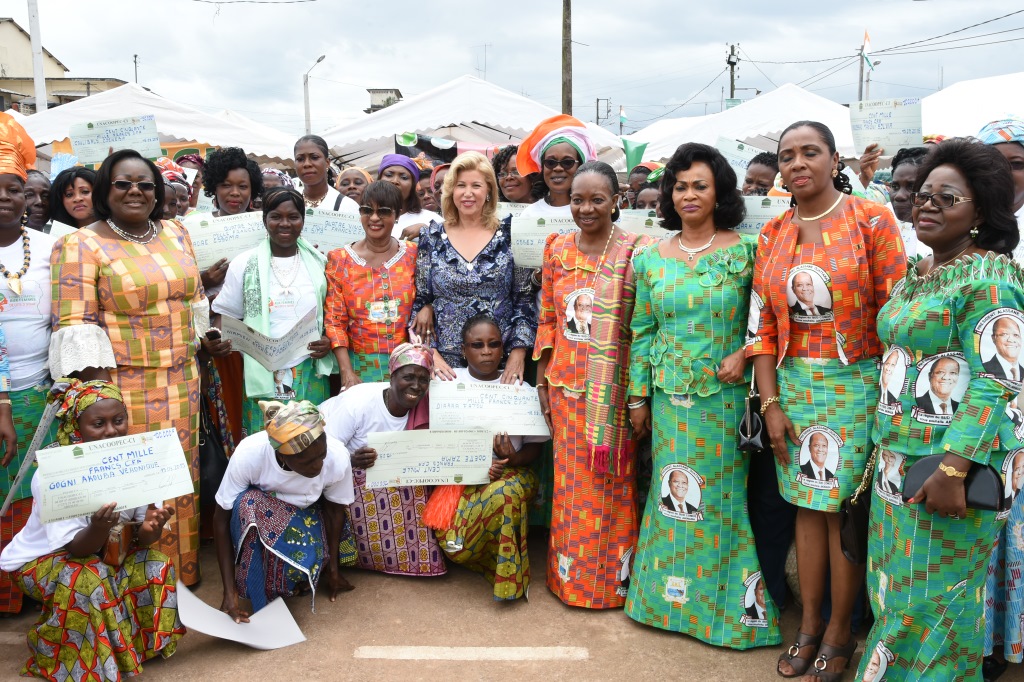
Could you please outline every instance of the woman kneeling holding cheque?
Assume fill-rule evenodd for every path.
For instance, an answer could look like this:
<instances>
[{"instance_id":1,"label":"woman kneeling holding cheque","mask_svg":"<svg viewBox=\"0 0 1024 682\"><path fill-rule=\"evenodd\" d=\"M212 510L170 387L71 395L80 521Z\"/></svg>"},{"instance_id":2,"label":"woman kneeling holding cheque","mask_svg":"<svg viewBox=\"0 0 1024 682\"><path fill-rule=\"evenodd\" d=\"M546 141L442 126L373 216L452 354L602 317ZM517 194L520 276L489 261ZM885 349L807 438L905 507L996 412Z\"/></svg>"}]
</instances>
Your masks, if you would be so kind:
<instances>
[{"instance_id":1,"label":"woman kneeling holding cheque","mask_svg":"<svg viewBox=\"0 0 1024 682\"><path fill-rule=\"evenodd\" d=\"M254 613L278 596L289 597L308 589L314 593L324 568L332 603L339 593L353 588L338 572L338 550L343 522L343 505L353 502L353 483L348 454L342 445L324 433L324 422L316 406L306 400L284 404L273 401L260 401L266 419L265 430L244 439L234 451L217 494L214 521L215 542L224 591L221 609L238 622L248 622L249 613L238 605L238 596L251 600Z\"/></svg>"},{"instance_id":2,"label":"woman kneeling holding cheque","mask_svg":"<svg viewBox=\"0 0 1024 682\"><path fill-rule=\"evenodd\" d=\"M39 476L32 478L33 509L25 526L0 555L0 570L9 572L24 594L42 604L42 612L27 637L31 654L20 674L52 680L87 679L119 680L141 673L144 660L172 655L185 629L177 616L175 568L168 557L154 548L174 510L168 505L158 509L154 505L116 512L116 501L104 505L91 516L45 523L41 519ZM63 446L128 436L128 415L118 387L110 382L61 379L54 384L48 400L61 404L56 414L61 421L56 441ZM106 546L120 524L123 533L135 532L127 554L116 566L119 556L109 557Z\"/></svg>"}]
</instances>

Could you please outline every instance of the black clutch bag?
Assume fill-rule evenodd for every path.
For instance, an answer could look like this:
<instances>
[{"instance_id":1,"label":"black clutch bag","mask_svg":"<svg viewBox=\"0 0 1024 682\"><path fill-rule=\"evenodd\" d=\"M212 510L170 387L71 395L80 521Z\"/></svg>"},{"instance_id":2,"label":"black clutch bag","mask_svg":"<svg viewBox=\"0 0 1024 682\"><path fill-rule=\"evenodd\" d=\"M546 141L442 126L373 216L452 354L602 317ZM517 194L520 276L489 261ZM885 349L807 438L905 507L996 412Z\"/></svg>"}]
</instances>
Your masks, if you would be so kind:
<instances>
[{"instance_id":1,"label":"black clutch bag","mask_svg":"<svg viewBox=\"0 0 1024 682\"><path fill-rule=\"evenodd\" d=\"M877 447L867 462L861 483L853 494L841 501L839 513L841 550L848 561L855 564L865 564L867 560L867 546L869 523L871 493L870 489L878 452Z\"/></svg>"},{"instance_id":2,"label":"black clutch bag","mask_svg":"<svg viewBox=\"0 0 1024 682\"><path fill-rule=\"evenodd\" d=\"M993 511L997 512L1004 511L1003 480L998 471L989 465L982 465L974 463L964 480L966 498L966 506L973 509ZM905 475L903 487L903 499L906 503L921 487L928 478L938 469L938 465L944 460L944 454L925 456L911 466Z\"/></svg>"},{"instance_id":3,"label":"black clutch bag","mask_svg":"<svg viewBox=\"0 0 1024 682\"><path fill-rule=\"evenodd\" d=\"M765 448L765 431L763 418L760 412L761 401L755 387L754 381L752 380L750 389L745 400L745 409L738 428L738 448L742 451L754 453Z\"/></svg>"}]
</instances>

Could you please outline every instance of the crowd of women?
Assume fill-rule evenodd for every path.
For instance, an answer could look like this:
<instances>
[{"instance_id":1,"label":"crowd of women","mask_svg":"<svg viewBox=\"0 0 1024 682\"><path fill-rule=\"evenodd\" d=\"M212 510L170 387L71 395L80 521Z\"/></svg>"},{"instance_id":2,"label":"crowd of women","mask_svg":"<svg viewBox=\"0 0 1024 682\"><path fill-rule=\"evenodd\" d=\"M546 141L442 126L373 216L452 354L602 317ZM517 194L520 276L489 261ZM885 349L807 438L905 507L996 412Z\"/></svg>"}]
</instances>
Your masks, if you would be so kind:
<instances>
[{"instance_id":1,"label":"crowd of women","mask_svg":"<svg viewBox=\"0 0 1024 682\"><path fill-rule=\"evenodd\" d=\"M784 643L778 616L786 601L785 554L795 538L801 618L775 670L780 677L839 681L855 656L857 626L873 618L857 680L993 679L1022 658L1024 409L1021 405L1024 273L1015 259L1024 194L1024 121L992 122L974 139L950 139L896 152L889 183L872 182L882 150L870 148L860 160L865 187L854 191L827 126L798 121L782 133L776 153L758 155L741 180L716 148L683 143L666 164L641 163L622 186L577 119L558 115L491 159L472 151L439 166L388 154L377 169L333 168L325 141L308 135L294 145L294 175L260 167L235 147L153 163L131 150L113 152L96 172L73 167L52 180L33 169L33 143L13 119L0 118L0 405L5 497L37 427L62 446L173 427L198 489L212 485L210 505L191 495L117 514L112 503L81 519L44 525L30 476L9 496L15 501L0 523L0 613L18 613L26 594L44 611L30 633L26 673L55 680L86 670L109 680L136 673L145 659L172 654L184 630L176 614L175 585L200 581L199 543L213 538L224 590L221 608L240 622L275 597L327 590L331 601L353 587L338 569L346 566L406 576L441 576L451 561L484 575L498 601L525 597L531 578L527 541L531 520L549 528L545 584L565 605L622 610L638 622L736 650ZM495 433L489 485L369 487L366 474L378 458L370 434L429 428L429 382L533 383L551 439ZM261 210L267 236L257 247L200 270L182 217L195 209L201 192L212 199L215 217ZM225 315L277 338L313 311L322 335L274 372L237 351L218 332ZM507 203L528 204L523 216L572 218L579 231L548 236L540 270L516 266ZM308 207L359 213L365 236L324 256L301 235ZM793 206L754 235L740 234L745 195L788 195ZM840 507L860 494L871 500L864 563L854 563ZM661 239L622 230L617 221L626 207L657 210L668 235ZM230 456L215 482L200 476L200 435ZM738 425L759 415L764 433L739 447ZM79 229L57 240L47 234L50 219ZM60 403L55 425L41 420L47 403ZM978 482L998 480L998 500Z\"/></svg>"}]
</instances>

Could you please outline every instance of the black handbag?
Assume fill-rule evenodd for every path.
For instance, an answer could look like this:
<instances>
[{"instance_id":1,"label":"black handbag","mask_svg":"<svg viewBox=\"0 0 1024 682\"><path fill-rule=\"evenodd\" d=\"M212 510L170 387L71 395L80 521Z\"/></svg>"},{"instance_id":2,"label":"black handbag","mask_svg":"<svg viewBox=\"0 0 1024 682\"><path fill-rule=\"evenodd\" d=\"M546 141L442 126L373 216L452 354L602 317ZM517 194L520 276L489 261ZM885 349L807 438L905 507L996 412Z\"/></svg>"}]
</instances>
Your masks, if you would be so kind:
<instances>
[{"instance_id":1,"label":"black handbag","mask_svg":"<svg viewBox=\"0 0 1024 682\"><path fill-rule=\"evenodd\" d=\"M871 495L869 491L877 459L878 447L867 462L861 483L853 494L841 501L839 513L840 519L840 532L841 548L848 561L855 564L865 564L867 560L867 545Z\"/></svg>"},{"instance_id":2,"label":"black handbag","mask_svg":"<svg viewBox=\"0 0 1024 682\"><path fill-rule=\"evenodd\" d=\"M755 380L752 379L750 389L746 398L744 412L738 427L738 449L744 451L753 453L762 450L766 447L765 437L765 427L763 417L760 412L761 403L760 398L755 386Z\"/></svg>"},{"instance_id":3,"label":"black handbag","mask_svg":"<svg viewBox=\"0 0 1024 682\"><path fill-rule=\"evenodd\" d=\"M199 460L200 475L199 488L199 494L200 508L213 509L215 502L215 497L227 469L228 461L222 441L214 426L207 401L204 396L200 401Z\"/></svg>"},{"instance_id":4,"label":"black handbag","mask_svg":"<svg viewBox=\"0 0 1024 682\"><path fill-rule=\"evenodd\" d=\"M973 463L964 480L967 508L1000 512L1005 510L1003 491L1004 484L1000 473L991 466ZM924 457L911 466L904 478L903 498L905 502L909 501L936 470L945 457L941 453Z\"/></svg>"}]
</instances>

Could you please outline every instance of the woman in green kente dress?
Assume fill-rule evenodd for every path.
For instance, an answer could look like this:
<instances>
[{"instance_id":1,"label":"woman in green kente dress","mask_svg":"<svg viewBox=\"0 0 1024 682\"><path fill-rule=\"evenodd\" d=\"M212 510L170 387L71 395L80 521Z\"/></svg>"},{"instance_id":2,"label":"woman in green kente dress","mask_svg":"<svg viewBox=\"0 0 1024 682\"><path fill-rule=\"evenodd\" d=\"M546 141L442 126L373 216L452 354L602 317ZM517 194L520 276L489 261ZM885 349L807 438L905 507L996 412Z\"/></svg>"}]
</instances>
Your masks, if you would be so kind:
<instances>
[{"instance_id":1,"label":"woman in green kente dress","mask_svg":"<svg viewBox=\"0 0 1024 682\"><path fill-rule=\"evenodd\" d=\"M780 644L778 611L764 587L746 508L747 454L737 448L737 431L749 379L743 349L756 241L733 231L745 214L734 171L718 151L708 145L689 143L679 147L668 164L660 186L661 205L666 207L663 226L680 232L634 255L637 295L632 325L633 337L630 372L630 418L638 440L653 425L654 473L640 532L625 613L640 623L687 634L714 645L740 649Z\"/></svg>"},{"instance_id":2,"label":"woman in green kente dress","mask_svg":"<svg viewBox=\"0 0 1024 682\"><path fill-rule=\"evenodd\" d=\"M919 170L912 215L919 240L934 250L897 287L878 315L878 331L892 368L887 383L891 391L879 399L873 435L879 451L869 527L868 591L877 620L870 633L860 673L863 677L873 657L887 682L936 680L981 680L986 572L991 550L1004 522L995 512L967 508L963 476L974 465L993 465L997 470L1019 444L1005 408L1021 389L1021 334L1024 327L1024 271L1008 257L1020 239L1012 208L1013 188L1009 165L995 149L972 141L956 138L936 146ZM902 488L906 474L921 457L944 453L943 462L917 491Z\"/></svg>"}]
</instances>

